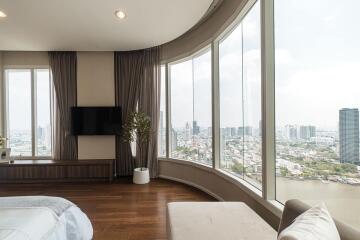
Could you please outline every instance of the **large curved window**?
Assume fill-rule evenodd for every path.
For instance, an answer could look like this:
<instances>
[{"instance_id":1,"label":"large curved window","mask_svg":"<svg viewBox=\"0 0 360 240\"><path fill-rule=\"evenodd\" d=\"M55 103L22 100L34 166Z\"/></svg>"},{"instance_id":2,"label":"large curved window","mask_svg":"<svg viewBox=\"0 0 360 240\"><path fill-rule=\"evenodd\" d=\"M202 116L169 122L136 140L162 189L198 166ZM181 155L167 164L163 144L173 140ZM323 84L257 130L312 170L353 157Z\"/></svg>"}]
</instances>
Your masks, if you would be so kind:
<instances>
[{"instance_id":1,"label":"large curved window","mask_svg":"<svg viewBox=\"0 0 360 240\"><path fill-rule=\"evenodd\" d=\"M360 229L360 203L359 125L360 67L360 32L357 26L360 21L360 16L357 11L360 7L360 2L356 0L338 1L333 0L301 1L275 0L276 92L276 197L281 202L294 198L300 199L310 204L324 201L334 216Z\"/></svg>"},{"instance_id":2,"label":"large curved window","mask_svg":"<svg viewBox=\"0 0 360 240\"><path fill-rule=\"evenodd\" d=\"M171 139L170 143L171 155L172 158L195 161L210 165L212 164L212 135L211 88L211 52L208 50L200 55L193 57L186 61L170 65L171 105L171 131L170 135Z\"/></svg>"},{"instance_id":3,"label":"large curved window","mask_svg":"<svg viewBox=\"0 0 360 240\"><path fill-rule=\"evenodd\" d=\"M360 17L357 11L360 7L360 2L356 0L339 1L331 0L268 0L264 1L248 0L239 17L237 24L212 43L214 53L212 57L209 50L176 63L168 64L170 119L170 157L195 161L211 165L214 160L213 168L225 177L230 175L236 179L241 178L259 189L264 188L261 201L267 206L274 200L284 203L289 199L300 199L311 205L321 202L325 202L333 216L359 229L360 195L360 122L359 118L360 100L360 51L359 47L360 35L356 25L360 21ZM211 70L211 60L215 68ZM211 71L215 73L211 80ZM212 140L216 143L213 147Z\"/></svg>"},{"instance_id":4,"label":"large curved window","mask_svg":"<svg viewBox=\"0 0 360 240\"><path fill-rule=\"evenodd\" d=\"M219 70L220 92L220 167L225 170L244 178L257 187L261 189L262 172L261 139L261 73L260 30L260 5L258 1L251 9L236 28L225 38L219 43Z\"/></svg>"}]
</instances>

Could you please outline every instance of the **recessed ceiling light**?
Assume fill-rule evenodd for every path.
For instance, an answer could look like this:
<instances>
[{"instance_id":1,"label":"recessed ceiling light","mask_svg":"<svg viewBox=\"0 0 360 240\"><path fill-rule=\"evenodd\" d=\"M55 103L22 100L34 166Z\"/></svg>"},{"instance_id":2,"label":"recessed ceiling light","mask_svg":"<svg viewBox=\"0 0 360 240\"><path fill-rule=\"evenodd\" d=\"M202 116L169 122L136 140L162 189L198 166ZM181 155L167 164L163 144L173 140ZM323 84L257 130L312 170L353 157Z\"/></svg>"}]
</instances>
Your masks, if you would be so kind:
<instances>
[{"instance_id":1,"label":"recessed ceiling light","mask_svg":"<svg viewBox=\"0 0 360 240\"><path fill-rule=\"evenodd\" d=\"M0 11L0 18L4 18L8 16L2 11Z\"/></svg>"},{"instance_id":2,"label":"recessed ceiling light","mask_svg":"<svg viewBox=\"0 0 360 240\"><path fill-rule=\"evenodd\" d=\"M118 11L115 11L115 16L120 19L122 19L126 18L126 16L125 12L124 12L120 10L116 10Z\"/></svg>"}]
</instances>

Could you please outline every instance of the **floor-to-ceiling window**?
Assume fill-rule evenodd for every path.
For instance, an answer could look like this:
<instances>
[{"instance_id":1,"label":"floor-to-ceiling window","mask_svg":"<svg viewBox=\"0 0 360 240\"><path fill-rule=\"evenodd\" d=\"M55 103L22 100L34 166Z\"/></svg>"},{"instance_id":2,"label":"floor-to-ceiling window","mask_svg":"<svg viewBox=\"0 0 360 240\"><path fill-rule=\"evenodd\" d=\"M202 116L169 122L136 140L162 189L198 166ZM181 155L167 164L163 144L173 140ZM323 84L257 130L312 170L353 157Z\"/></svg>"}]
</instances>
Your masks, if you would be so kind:
<instances>
[{"instance_id":1,"label":"floor-to-ceiling window","mask_svg":"<svg viewBox=\"0 0 360 240\"><path fill-rule=\"evenodd\" d=\"M211 155L215 156L213 168L217 173L245 180L259 189L265 187L261 201L272 204L274 199L284 204L288 199L300 199L311 205L324 200L333 216L359 229L360 219L357 214L360 210L360 164L359 129L360 87L358 83L360 76L360 51L357 45L360 41L356 25L360 18L356 11L360 6L360 2L353 0L342 1L328 0L310 1L290 0L276 0L262 1L248 0L235 23L211 44L214 50L211 69L210 52L169 64L169 100L171 112L170 141L170 158L183 159L211 163ZM197 66L197 60L201 61L202 56L208 61L204 68ZM213 71L213 97L211 100L211 71ZM214 111L212 121L215 127L213 132L211 126L211 106ZM197 74L202 72L204 81L198 81ZM220 144L212 146L211 139ZM244 183L251 190L258 191ZM216 152L210 153L213 148Z\"/></svg>"},{"instance_id":2,"label":"floor-to-ceiling window","mask_svg":"<svg viewBox=\"0 0 360 240\"><path fill-rule=\"evenodd\" d=\"M360 50L359 46L360 38L360 30L358 30L360 2L356 0L337 1L333 0L319 0L315 1L307 0L275 0L275 41L276 125L276 199L282 202L295 198L303 200L311 205L324 200L332 215L355 227L360 228L360 203L359 123L360 93Z\"/></svg>"},{"instance_id":3,"label":"floor-to-ceiling window","mask_svg":"<svg viewBox=\"0 0 360 240\"><path fill-rule=\"evenodd\" d=\"M219 69L220 103L220 166L221 168L247 180L257 187L261 188L262 170L261 145L261 83L260 20L260 5L258 1L249 11L239 24L219 43Z\"/></svg>"},{"instance_id":4,"label":"floor-to-ceiling window","mask_svg":"<svg viewBox=\"0 0 360 240\"><path fill-rule=\"evenodd\" d=\"M211 51L207 49L183 62L175 63L169 65L170 71L169 73L170 77L169 79L171 88L171 119L170 142L171 158L195 161L210 165L212 164L212 115L211 111L212 107L211 98Z\"/></svg>"},{"instance_id":5,"label":"floor-to-ceiling window","mask_svg":"<svg viewBox=\"0 0 360 240\"><path fill-rule=\"evenodd\" d=\"M7 145L11 150L11 157L50 157L52 154L52 139L50 105L50 81L48 69L7 69L5 72L5 94L6 98L5 103L6 114L5 123L6 127Z\"/></svg>"}]
</instances>

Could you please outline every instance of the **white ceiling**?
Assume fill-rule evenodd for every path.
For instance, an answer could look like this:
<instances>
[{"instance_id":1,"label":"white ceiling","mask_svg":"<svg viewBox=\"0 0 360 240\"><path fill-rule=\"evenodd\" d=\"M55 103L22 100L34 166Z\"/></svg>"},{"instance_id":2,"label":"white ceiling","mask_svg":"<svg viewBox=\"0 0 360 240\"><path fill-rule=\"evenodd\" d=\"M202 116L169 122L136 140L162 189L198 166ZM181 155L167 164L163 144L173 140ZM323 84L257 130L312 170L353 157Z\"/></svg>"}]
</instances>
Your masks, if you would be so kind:
<instances>
[{"instance_id":1,"label":"white ceiling","mask_svg":"<svg viewBox=\"0 0 360 240\"><path fill-rule=\"evenodd\" d=\"M7 18L0 20L0 50L23 50L36 51L59 50L95 51L131 50L152 47L172 40L183 34L198 22L210 7L212 0L0 0L0 9L7 14ZM128 16L122 21L114 16L114 12L118 9L123 10Z\"/></svg>"}]
</instances>

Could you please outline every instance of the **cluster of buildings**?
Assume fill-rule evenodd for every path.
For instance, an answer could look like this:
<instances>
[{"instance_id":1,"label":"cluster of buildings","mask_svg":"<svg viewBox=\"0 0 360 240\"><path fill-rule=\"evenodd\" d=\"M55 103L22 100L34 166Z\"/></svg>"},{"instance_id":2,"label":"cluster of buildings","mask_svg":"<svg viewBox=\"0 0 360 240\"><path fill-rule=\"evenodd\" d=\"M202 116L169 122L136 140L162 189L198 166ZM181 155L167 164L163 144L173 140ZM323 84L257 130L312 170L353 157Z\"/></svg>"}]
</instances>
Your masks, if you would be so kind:
<instances>
[{"instance_id":1,"label":"cluster of buildings","mask_svg":"<svg viewBox=\"0 0 360 240\"><path fill-rule=\"evenodd\" d=\"M352 108L344 108L339 110L339 124L338 131L325 131L317 129L314 125L287 125L277 131L277 139L288 147L278 146L276 150L281 152L283 148L289 156L296 157L306 157L314 161L321 160L344 163L350 163L360 166L359 155L359 113L358 109ZM225 127L220 129L220 157L222 167L230 170L235 163L240 163L246 165L247 170L256 177L257 173L261 177L261 128L255 129L250 126L244 126L240 127ZM205 163L211 163L212 155L212 128L203 128L198 125L197 121L193 121L191 125L188 121L183 128L175 129L171 129L171 149L173 157L202 162ZM312 150L306 149L306 145L303 147L290 147L291 143L299 144L306 143L311 143L315 148L324 149L329 149L329 152L336 152L337 157L330 159L325 159L318 154L317 150ZM277 159L277 166L284 168L296 175L301 173L301 168L299 164L291 162L291 159ZM160 124L159 136L160 140L159 149L159 153L165 154L165 127L163 123L163 112L161 112L160 119Z\"/></svg>"},{"instance_id":2,"label":"cluster of buildings","mask_svg":"<svg viewBox=\"0 0 360 240\"><path fill-rule=\"evenodd\" d=\"M32 136L30 131L20 130L11 130L9 141L9 146L11 149L11 156L32 156ZM51 128L49 124L48 126L44 127L37 127L36 144L36 148L38 156L51 156Z\"/></svg>"}]
</instances>

